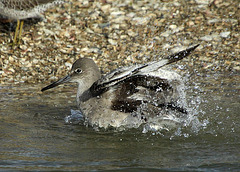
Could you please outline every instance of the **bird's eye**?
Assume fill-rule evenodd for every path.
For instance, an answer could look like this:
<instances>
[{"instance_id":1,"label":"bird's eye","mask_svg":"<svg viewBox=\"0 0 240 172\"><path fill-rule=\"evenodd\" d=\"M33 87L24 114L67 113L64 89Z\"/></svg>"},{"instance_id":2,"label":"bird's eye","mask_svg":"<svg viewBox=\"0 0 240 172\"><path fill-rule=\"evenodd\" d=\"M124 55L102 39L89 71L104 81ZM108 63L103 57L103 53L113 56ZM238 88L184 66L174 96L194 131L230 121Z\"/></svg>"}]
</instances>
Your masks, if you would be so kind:
<instances>
[{"instance_id":1,"label":"bird's eye","mask_svg":"<svg viewBox=\"0 0 240 172\"><path fill-rule=\"evenodd\" d=\"M80 74L78 73L82 73L82 70L79 68L77 68L77 70L76 68L74 72Z\"/></svg>"}]
</instances>

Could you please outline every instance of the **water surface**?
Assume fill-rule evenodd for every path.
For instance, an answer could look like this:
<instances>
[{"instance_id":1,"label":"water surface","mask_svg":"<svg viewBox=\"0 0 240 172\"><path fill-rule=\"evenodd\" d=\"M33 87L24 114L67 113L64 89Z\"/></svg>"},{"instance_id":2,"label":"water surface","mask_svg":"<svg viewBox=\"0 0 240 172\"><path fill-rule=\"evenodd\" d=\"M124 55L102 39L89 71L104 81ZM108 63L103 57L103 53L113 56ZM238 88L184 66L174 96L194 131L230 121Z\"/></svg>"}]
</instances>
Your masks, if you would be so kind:
<instances>
[{"instance_id":1,"label":"water surface","mask_svg":"<svg viewBox=\"0 0 240 172\"><path fill-rule=\"evenodd\" d=\"M61 87L51 90L46 93L41 93L40 90L43 85L28 85L24 84L18 85L0 85L0 143L1 147L0 152L0 167L1 171L10 170L111 170L119 171L123 170L140 171L160 170L173 171L240 171L240 103L239 84L240 78L238 74L233 75L219 74L208 76L196 76L197 79L192 79L187 85L188 101L193 113L196 118L190 121L187 125L168 131L142 133L142 129L135 129L123 131L96 131L92 128L77 124L70 124L65 122L64 117L71 115L71 109L76 110L75 101L75 85L71 86Z\"/></svg>"}]
</instances>

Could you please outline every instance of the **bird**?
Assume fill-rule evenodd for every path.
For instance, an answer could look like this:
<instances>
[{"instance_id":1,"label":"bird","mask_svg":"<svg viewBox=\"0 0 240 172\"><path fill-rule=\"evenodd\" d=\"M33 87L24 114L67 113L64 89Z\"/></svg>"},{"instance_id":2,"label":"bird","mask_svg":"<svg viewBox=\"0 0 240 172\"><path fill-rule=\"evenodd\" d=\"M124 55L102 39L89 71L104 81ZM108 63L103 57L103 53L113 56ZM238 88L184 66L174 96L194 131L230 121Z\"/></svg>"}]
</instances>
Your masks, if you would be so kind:
<instances>
[{"instance_id":1,"label":"bird","mask_svg":"<svg viewBox=\"0 0 240 172\"><path fill-rule=\"evenodd\" d=\"M20 44L21 37L22 33L22 30L24 22L23 19L34 17L38 17L40 13L41 12L42 12L48 8L60 3L64 3L63 2L62 0L0 0L0 14L7 17L11 19L17 20L17 24L13 41L13 45L17 44ZM18 38L18 43L17 42L17 36Z\"/></svg>"},{"instance_id":2,"label":"bird","mask_svg":"<svg viewBox=\"0 0 240 172\"><path fill-rule=\"evenodd\" d=\"M176 72L172 70L164 69L164 67L180 60L186 57L199 46L199 44L166 57L160 60L138 65L128 66L118 68L104 75L102 75L96 63L91 58L80 58L74 62L70 71L66 76L41 89L42 92L55 87L61 84L69 82L74 82L78 84L77 97L77 104L84 117L86 124L96 128L137 128L143 124L157 125L159 121L169 120L171 117L168 115L175 113L175 116L184 115L188 114L187 109L185 106L186 101L184 96L185 92L182 90L183 82L181 76Z\"/></svg>"}]
</instances>

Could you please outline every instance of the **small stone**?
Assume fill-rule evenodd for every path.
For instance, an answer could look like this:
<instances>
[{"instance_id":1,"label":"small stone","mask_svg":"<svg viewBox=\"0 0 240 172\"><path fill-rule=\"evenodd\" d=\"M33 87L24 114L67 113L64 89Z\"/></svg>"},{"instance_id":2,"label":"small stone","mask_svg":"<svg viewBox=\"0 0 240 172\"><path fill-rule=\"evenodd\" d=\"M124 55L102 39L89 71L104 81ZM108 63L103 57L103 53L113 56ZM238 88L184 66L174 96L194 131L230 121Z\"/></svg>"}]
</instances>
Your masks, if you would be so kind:
<instances>
[{"instance_id":1,"label":"small stone","mask_svg":"<svg viewBox=\"0 0 240 172\"><path fill-rule=\"evenodd\" d=\"M108 42L112 45L117 45L117 41L112 39L108 39Z\"/></svg>"},{"instance_id":2,"label":"small stone","mask_svg":"<svg viewBox=\"0 0 240 172\"><path fill-rule=\"evenodd\" d=\"M136 13L131 12L127 14L127 17L133 18L136 14Z\"/></svg>"},{"instance_id":3,"label":"small stone","mask_svg":"<svg viewBox=\"0 0 240 172\"><path fill-rule=\"evenodd\" d=\"M112 11L110 15L116 17L116 16L120 16L126 14L122 11L114 11L113 13Z\"/></svg>"},{"instance_id":4,"label":"small stone","mask_svg":"<svg viewBox=\"0 0 240 172\"><path fill-rule=\"evenodd\" d=\"M129 30L128 33L129 36L134 37L138 35L139 34L131 30Z\"/></svg>"},{"instance_id":5,"label":"small stone","mask_svg":"<svg viewBox=\"0 0 240 172\"><path fill-rule=\"evenodd\" d=\"M13 73L16 71L12 68L7 69Z\"/></svg>"},{"instance_id":6,"label":"small stone","mask_svg":"<svg viewBox=\"0 0 240 172\"><path fill-rule=\"evenodd\" d=\"M178 2L174 2L173 5L177 7L181 6L182 5Z\"/></svg>"},{"instance_id":7,"label":"small stone","mask_svg":"<svg viewBox=\"0 0 240 172\"><path fill-rule=\"evenodd\" d=\"M66 67L71 68L72 66L72 64L68 62L65 62L65 66L68 66Z\"/></svg>"},{"instance_id":8,"label":"small stone","mask_svg":"<svg viewBox=\"0 0 240 172\"><path fill-rule=\"evenodd\" d=\"M206 22L209 24L211 24L216 23L222 21L219 19L211 19Z\"/></svg>"},{"instance_id":9,"label":"small stone","mask_svg":"<svg viewBox=\"0 0 240 172\"><path fill-rule=\"evenodd\" d=\"M48 29L44 28L43 27L43 31L44 31L46 35L54 35L56 34L52 31Z\"/></svg>"},{"instance_id":10,"label":"small stone","mask_svg":"<svg viewBox=\"0 0 240 172\"><path fill-rule=\"evenodd\" d=\"M109 4L105 5L104 4L101 8L101 9L104 13L108 13L110 11L111 5Z\"/></svg>"},{"instance_id":11,"label":"small stone","mask_svg":"<svg viewBox=\"0 0 240 172\"><path fill-rule=\"evenodd\" d=\"M100 23L102 24L98 24L98 27L103 28L111 26L110 25L110 23Z\"/></svg>"},{"instance_id":12,"label":"small stone","mask_svg":"<svg viewBox=\"0 0 240 172\"><path fill-rule=\"evenodd\" d=\"M84 7L88 7L89 5L89 1L88 0L84 0L82 3L82 4Z\"/></svg>"},{"instance_id":13,"label":"small stone","mask_svg":"<svg viewBox=\"0 0 240 172\"><path fill-rule=\"evenodd\" d=\"M121 35L120 37L123 41L123 39L127 39L129 37L126 35Z\"/></svg>"},{"instance_id":14,"label":"small stone","mask_svg":"<svg viewBox=\"0 0 240 172\"><path fill-rule=\"evenodd\" d=\"M9 62L13 62L14 60L15 59L11 56L9 56Z\"/></svg>"},{"instance_id":15,"label":"small stone","mask_svg":"<svg viewBox=\"0 0 240 172\"><path fill-rule=\"evenodd\" d=\"M166 31L162 33L161 32L161 36L166 37L168 37L172 32L168 30L169 31Z\"/></svg>"},{"instance_id":16,"label":"small stone","mask_svg":"<svg viewBox=\"0 0 240 172\"><path fill-rule=\"evenodd\" d=\"M213 40L217 41L221 41L221 38L219 34L217 33L213 33L211 36Z\"/></svg>"},{"instance_id":17,"label":"small stone","mask_svg":"<svg viewBox=\"0 0 240 172\"><path fill-rule=\"evenodd\" d=\"M210 3L209 0L195 0L196 3L204 5L208 5Z\"/></svg>"},{"instance_id":18,"label":"small stone","mask_svg":"<svg viewBox=\"0 0 240 172\"><path fill-rule=\"evenodd\" d=\"M188 26L194 26L196 24L192 21L189 21L188 24Z\"/></svg>"},{"instance_id":19,"label":"small stone","mask_svg":"<svg viewBox=\"0 0 240 172\"><path fill-rule=\"evenodd\" d=\"M25 45L20 45L20 48L23 50L27 50L28 47Z\"/></svg>"},{"instance_id":20,"label":"small stone","mask_svg":"<svg viewBox=\"0 0 240 172\"><path fill-rule=\"evenodd\" d=\"M222 38L226 38L229 37L229 36L231 32L229 31L227 32L221 32L220 35Z\"/></svg>"},{"instance_id":21,"label":"small stone","mask_svg":"<svg viewBox=\"0 0 240 172\"><path fill-rule=\"evenodd\" d=\"M212 41L212 39L211 35L207 35L202 37L201 36L200 40L205 41Z\"/></svg>"},{"instance_id":22,"label":"small stone","mask_svg":"<svg viewBox=\"0 0 240 172\"><path fill-rule=\"evenodd\" d=\"M154 25L157 26L162 26L165 21L165 19L157 19L155 20L154 21Z\"/></svg>"},{"instance_id":23,"label":"small stone","mask_svg":"<svg viewBox=\"0 0 240 172\"><path fill-rule=\"evenodd\" d=\"M93 33L95 32L90 29L90 28L86 28L86 32L89 33Z\"/></svg>"},{"instance_id":24,"label":"small stone","mask_svg":"<svg viewBox=\"0 0 240 172\"><path fill-rule=\"evenodd\" d=\"M149 23L150 18L148 17L137 17L133 18L134 23L132 24L139 25L147 25L148 21Z\"/></svg>"},{"instance_id":25,"label":"small stone","mask_svg":"<svg viewBox=\"0 0 240 172\"><path fill-rule=\"evenodd\" d=\"M169 28L173 30L177 28L177 25L170 25Z\"/></svg>"},{"instance_id":26,"label":"small stone","mask_svg":"<svg viewBox=\"0 0 240 172\"><path fill-rule=\"evenodd\" d=\"M163 49L168 49L172 46L169 44L165 44L163 47Z\"/></svg>"},{"instance_id":27,"label":"small stone","mask_svg":"<svg viewBox=\"0 0 240 172\"><path fill-rule=\"evenodd\" d=\"M236 70L240 71L240 66L237 66L233 67L234 70Z\"/></svg>"},{"instance_id":28,"label":"small stone","mask_svg":"<svg viewBox=\"0 0 240 172\"><path fill-rule=\"evenodd\" d=\"M111 20L112 23L119 23L120 24L126 20L127 20L126 16L122 15L120 16L118 16Z\"/></svg>"},{"instance_id":29,"label":"small stone","mask_svg":"<svg viewBox=\"0 0 240 172\"><path fill-rule=\"evenodd\" d=\"M35 64L39 62L38 61L37 59L33 59L33 61L31 61Z\"/></svg>"}]
</instances>

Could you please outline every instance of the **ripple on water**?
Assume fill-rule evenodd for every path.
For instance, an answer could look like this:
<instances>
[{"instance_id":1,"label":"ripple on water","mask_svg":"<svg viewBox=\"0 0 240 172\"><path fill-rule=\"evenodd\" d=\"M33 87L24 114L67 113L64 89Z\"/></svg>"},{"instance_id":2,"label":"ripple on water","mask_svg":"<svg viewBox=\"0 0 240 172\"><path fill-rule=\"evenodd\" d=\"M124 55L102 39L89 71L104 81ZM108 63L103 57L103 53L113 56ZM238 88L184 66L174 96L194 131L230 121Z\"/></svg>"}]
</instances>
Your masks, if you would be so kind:
<instances>
[{"instance_id":1,"label":"ripple on water","mask_svg":"<svg viewBox=\"0 0 240 172\"><path fill-rule=\"evenodd\" d=\"M75 105L75 90L71 86L44 94L40 92L41 85L27 86L29 85L22 85L17 87L9 86L0 86L0 123L1 137L0 141L1 147L1 158L5 160L0 163L1 168L17 170L19 168L33 170L74 170L78 171L83 170L110 169L134 167L139 168L153 168L176 169L208 171L209 170L221 170L238 171L239 167L239 150L240 128L239 104L240 100L239 93L239 83L235 75L234 80L229 77L214 76L214 79L208 77L200 80L198 75L197 79L191 78L190 82L186 82L186 97L189 114L177 119L181 121L183 125L178 125L176 128L154 131L147 128L145 134L143 125L138 129L129 129L118 131L113 129L105 130L95 130L78 121L82 121L82 115L77 111L70 110L78 108Z\"/></svg>"}]
</instances>

